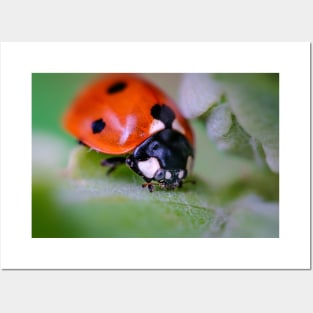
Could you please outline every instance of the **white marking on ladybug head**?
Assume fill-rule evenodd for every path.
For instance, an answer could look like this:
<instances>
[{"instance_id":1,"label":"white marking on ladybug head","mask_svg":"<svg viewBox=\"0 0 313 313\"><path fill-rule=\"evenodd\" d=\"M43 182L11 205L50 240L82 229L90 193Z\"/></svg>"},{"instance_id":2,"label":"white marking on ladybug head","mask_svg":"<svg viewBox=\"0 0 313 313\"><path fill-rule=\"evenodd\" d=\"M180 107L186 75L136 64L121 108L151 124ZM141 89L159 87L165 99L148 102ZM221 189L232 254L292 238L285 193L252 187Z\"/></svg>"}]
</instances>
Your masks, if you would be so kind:
<instances>
[{"instance_id":1,"label":"white marking on ladybug head","mask_svg":"<svg viewBox=\"0 0 313 313\"><path fill-rule=\"evenodd\" d=\"M191 156L189 156L187 160L186 168L187 170L188 175L190 175L193 167L193 157Z\"/></svg>"},{"instance_id":2,"label":"white marking on ladybug head","mask_svg":"<svg viewBox=\"0 0 313 313\"><path fill-rule=\"evenodd\" d=\"M185 130L184 129L177 119L175 119L172 124L172 128L183 134L185 134Z\"/></svg>"},{"instance_id":3,"label":"white marking on ladybug head","mask_svg":"<svg viewBox=\"0 0 313 313\"><path fill-rule=\"evenodd\" d=\"M156 172L160 169L160 165L156 157L150 157L148 160L144 161L139 161L138 163L138 167L139 169L145 177L149 178L153 178Z\"/></svg>"},{"instance_id":4,"label":"white marking on ladybug head","mask_svg":"<svg viewBox=\"0 0 313 313\"><path fill-rule=\"evenodd\" d=\"M165 125L162 121L155 119L154 118L150 126L149 133L149 134L153 134L161 130L165 129Z\"/></svg>"},{"instance_id":5,"label":"white marking on ladybug head","mask_svg":"<svg viewBox=\"0 0 313 313\"><path fill-rule=\"evenodd\" d=\"M166 179L170 179L172 176L172 174L168 171L166 171L165 176Z\"/></svg>"},{"instance_id":6,"label":"white marking on ladybug head","mask_svg":"<svg viewBox=\"0 0 313 313\"><path fill-rule=\"evenodd\" d=\"M184 171L182 170L180 170L178 174L178 178L181 179L182 179L184 175Z\"/></svg>"}]
</instances>

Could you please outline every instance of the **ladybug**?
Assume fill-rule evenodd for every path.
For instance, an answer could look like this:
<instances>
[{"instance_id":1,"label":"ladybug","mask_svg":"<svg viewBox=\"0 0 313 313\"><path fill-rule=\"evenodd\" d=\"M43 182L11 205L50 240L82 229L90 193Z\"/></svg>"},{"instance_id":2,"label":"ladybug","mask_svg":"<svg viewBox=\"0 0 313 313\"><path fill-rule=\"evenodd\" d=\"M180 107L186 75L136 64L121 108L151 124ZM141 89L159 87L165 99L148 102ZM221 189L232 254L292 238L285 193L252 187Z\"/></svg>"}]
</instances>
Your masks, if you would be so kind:
<instances>
[{"instance_id":1,"label":"ladybug","mask_svg":"<svg viewBox=\"0 0 313 313\"><path fill-rule=\"evenodd\" d=\"M134 74L107 74L92 83L77 96L65 114L63 120L64 128L84 145L102 153L113 155L113 157L103 160L101 164L108 167L108 174L121 164L125 164L145 180L143 187L147 187L151 193L154 189L154 184L166 189L174 189L182 186L184 180L191 171L194 158L194 135L188 121L184 118L175 104L166 94L153 84Z\"/></svg>"}]
</instances>

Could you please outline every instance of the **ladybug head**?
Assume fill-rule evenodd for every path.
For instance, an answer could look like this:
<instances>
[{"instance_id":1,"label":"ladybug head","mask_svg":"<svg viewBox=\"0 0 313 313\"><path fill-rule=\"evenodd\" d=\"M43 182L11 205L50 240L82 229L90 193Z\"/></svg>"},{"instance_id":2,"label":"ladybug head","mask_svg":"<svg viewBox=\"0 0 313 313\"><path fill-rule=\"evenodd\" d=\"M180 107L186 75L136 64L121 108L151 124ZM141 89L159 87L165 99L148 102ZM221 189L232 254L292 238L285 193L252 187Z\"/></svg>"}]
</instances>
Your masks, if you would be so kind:
<instances>
[{"instance_id":1,"label":"ladybug head","mask_svg":"<svg viewBox=\"0 0 313 313\"><path fill-rule=\"evenodd\" d=\"M181 185L182 180L187 176L187 170L185 169L167 169L159 168L155 174L153 179L159 182L161 186L165 187L166 188L175 188Z\"/></svg>"},{"instance_id":2,"label":"ladybug head","mask_svg":"<svg viewBox=\"0 0 313 313\"><path fill-rule=\"evenodd\" d=\"M148 138L136 148L133 154L126 159L126 164L133 170L144 178L148 182L153 180L159 182L159 185L167 189L173 189L181 185L183 180L191 170L193 158L193 149L187 140L185 136L175 130L169 129L165 129Z\"/></svg>"}]
</instances>

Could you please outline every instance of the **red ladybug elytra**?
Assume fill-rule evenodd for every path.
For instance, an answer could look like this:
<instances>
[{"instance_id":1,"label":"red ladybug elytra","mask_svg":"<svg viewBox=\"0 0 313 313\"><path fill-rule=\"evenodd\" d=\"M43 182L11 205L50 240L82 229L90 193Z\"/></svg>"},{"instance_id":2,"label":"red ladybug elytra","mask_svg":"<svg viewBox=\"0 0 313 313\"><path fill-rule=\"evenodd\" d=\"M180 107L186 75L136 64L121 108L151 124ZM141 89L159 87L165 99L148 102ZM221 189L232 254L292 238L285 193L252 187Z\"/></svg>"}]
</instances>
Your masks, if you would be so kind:
<instances>
[{"instance_id":1,"label":"red ladybug elytra","mask_svg":"<svg viewBox=\"0 0 313 313\"><path fill-rule=\"evenodd\" d=\"M121 164L126 164L147 182L142 186L148 186L149 190L153 192L153 185L152 181L156 181L159 186L168 189L173 189L182 185L183 181L190 172L192 167L194 155L194 138L192 130L188 122L182 115L175 104L166 94L153 84L136 75L130 74L108 74L87 86L77 97L64 115L63 123L66 130L78 139L83 144L97 151L115 156L102 161L101 165L110 166L109 173Z\"/></svg>"}]
</instances>

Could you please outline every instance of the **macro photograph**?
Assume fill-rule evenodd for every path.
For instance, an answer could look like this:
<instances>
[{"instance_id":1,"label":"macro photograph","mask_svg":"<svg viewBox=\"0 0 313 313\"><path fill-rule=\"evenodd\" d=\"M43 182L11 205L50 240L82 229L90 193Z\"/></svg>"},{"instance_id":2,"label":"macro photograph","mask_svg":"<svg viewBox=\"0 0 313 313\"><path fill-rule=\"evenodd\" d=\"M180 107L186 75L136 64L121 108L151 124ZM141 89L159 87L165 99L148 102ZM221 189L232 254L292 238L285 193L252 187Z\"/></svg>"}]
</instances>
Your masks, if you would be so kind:
<instances>
[{"instance_id":1,"label":"macro photograph","mask_svg":"<svg viewBox=\"0 0 313 313\"><path fill-rule=\"evenodd\" d=\"M32 238L279 238L279 73L63 73L33 72L31 80L32 128Z\"/></svg>"}]
</instances>

